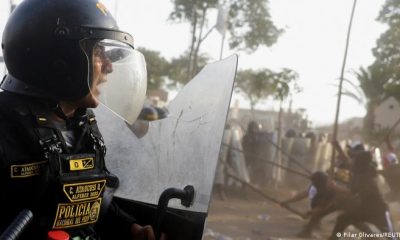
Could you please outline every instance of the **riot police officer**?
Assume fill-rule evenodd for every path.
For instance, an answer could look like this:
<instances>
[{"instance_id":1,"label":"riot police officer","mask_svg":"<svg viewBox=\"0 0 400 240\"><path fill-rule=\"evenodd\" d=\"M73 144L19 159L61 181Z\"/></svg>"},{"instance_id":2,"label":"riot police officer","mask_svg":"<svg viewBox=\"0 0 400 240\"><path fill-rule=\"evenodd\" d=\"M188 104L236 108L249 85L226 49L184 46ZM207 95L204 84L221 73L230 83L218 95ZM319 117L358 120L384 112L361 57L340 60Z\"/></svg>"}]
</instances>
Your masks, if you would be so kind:
<instances>
[{"instance_id":1,"label":"riot police officer","mask_svg":"<svg viewBox=\"0 0 400 240\"><path fill-rule=\"evenodd\" d=\"M105 166L106 148L96 122L96 118L90 108L95 108L101 102L119 116L131 123L136 119L144 99L146 86L146 70L143 56L133 48L133 37L127 33L120 31L115 21L105 6L96 0L28 0L22 2L14 11L10 17L5 28L1 45L8 72L1 83L0 104L0 182L1 209L0 234L23 208L33 211L33 221L20 239L44 239L55 230L62 230L74 239L154 239L154 233L150 226L143 227L137 224L135 219L117 206L105 192L118 186L118 179L109 172Z\"/></svg>"},{"instance_id":2,"label":"riot police officer","mask_svg":"<svg viewBox=\"0 0 400 240\"><path fill-rule=\"evenodd\" d=\"M259 185L264 185L266 177L265 176L266 172L264 167L263 169L260 159L254 157L249 153L260 155L260 149L265 148L265 146L262 146L264 134L262 132L262 125L255 121L250 121L247 127L247 133L243 136L242 143L243 149L245 153L245 157L246 163L249 168L250 176L251 181Z\"/></svg>"}]
</instances>

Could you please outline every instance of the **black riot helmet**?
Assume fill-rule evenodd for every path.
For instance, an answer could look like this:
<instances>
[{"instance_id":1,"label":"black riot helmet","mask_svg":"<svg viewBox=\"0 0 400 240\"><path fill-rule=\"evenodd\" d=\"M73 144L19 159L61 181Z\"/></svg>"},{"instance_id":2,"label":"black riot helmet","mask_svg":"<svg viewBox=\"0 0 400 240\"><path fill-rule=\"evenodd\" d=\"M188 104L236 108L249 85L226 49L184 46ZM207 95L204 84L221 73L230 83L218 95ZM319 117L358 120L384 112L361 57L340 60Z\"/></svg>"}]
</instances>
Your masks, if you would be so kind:
<instances>
[{"instance_id":1,"label":"black riot helmet","mask_svg":"<svg viewBox=\"0 0 400 240\"><path fill-rule=\"evenodd\" d=\"M247 132L250 133L257 133L261 131L262 127L261 123L259 123L255 121L250 121L247 128Z\"/></svg>"},{"instance_id":2,"label":"black riot helmet","mask_svg":"<svg viewBox=\"0 0 400 240\"><path fill-rule=\"evenodd\" d=\"M364 175L375 176L377 172L376 169L376 163L374 162L372 153L369 151L360 151L362 150L355 152L352 157L353 161L352 168L352 174L355 175Z\"/></svg>"},{"instance_id":3,"label":"black riot helmet","mask_svg":"<svg viewBox=\"0 0 400 240\"><path fill-rule=\"evenodd\" d=\"M156 109L154 107L150 106L144 106L140 113L138 117L138 120L152 121L160 119L159 118L158 113Z\"/></svg>"},{"instance_id":4,"label":"black riot helmet","mask_svg":"<svg viewBox=\"0 0 400 240\"><path fill-rule=\"evenodd\" d=\"M158 119L162 119L167 118L169 113L167 108L163 107L162 108L158 107L155 107L156 110L158 115Z\"/></svg>"},{"instance_id":5,"label":"black riot helmet","mask_svg":"<svg viewBox=\"0 0 400 240\"><path fill-rule=\"evenodd\" d=\"M348 154L352 159L356 154L361 153L366 151L366 147L365 146L362 142L358 141L355 141L348 145L347 146L348 150Z\"/></svg>"},{"instance_id":6,"label":"black riot helmet","mask_svg":"<svg viewBox=\"0 0 400 240\"><path fill-rule=\"evenodd\" d=\"M134 122L141 109L145 95L146 83L146 69L143 55L133 48L133 39L131 35L119 30L115 20L105 6L97 0L24 0L12 13L5 28L1 45L6 66L9 73L2 82L1 88L6 91L58 101L76 101L95 91L99 93L98 100L111 109L115 113L129 122ZM108 61L110 65L107 71L107 77L99 81L94 64L95 54L101 56L102 61Z\"/></svg>"}]
</instances>

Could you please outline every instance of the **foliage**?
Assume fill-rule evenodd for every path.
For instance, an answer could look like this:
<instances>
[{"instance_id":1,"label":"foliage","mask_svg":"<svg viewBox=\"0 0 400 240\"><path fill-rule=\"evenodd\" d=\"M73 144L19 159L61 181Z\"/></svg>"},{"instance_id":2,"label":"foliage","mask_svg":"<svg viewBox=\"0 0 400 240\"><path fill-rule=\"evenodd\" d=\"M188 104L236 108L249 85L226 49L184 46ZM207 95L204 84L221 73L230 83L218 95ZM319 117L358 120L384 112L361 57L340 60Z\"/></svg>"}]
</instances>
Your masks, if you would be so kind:
<instances>
[{"instance_id":1,"label":"foliage","mask_svg":"<svg viewBox=\"0 0 400 240\"><path fill-rule=\"evenodd\" d=\"M170 66L168 61L163 57L161 56L160 52L143 48L138 48L139 51L144 55L146 62L147 72L148 84L148 88L149 90L153 90L160 89L164 84L168 75Z\"/></svg>"},{"instance_id":2,"label":"foliage","mask_svg":"<svg viewBox=\"0 0 400 240\"><path fill-rule=\"evenodd\" d=\"M184 54L176 58L172 58L170 61L166 60L163 56L161 56L160 52L144 48L137 48L144 55L146 62L147 69L148 87L149 90L154 90L159 89L163 87L176 88L180 84L186 84L189 80L185 70L187 66L188 62L188 55ZM199 69L203 68L207 63L209 59L207 55L204 54L199 56L197 64ZM171 80L173 81L166 81Z\"/></svg>"},{"instance_id":3,"label":"foliage","mask_svg":"<svg viewBox=\"0 0 400 240\"><path fill-rule=\"evenodd\" d=\"M149 78L152 86L159 87L161 81L165 81L166 76L172 82L168 87L176 87L181 84L185 84L189 80L209 61L209 57L200 52L200 46L204 40L215 26L212 16L218 11L219 5L218 0L171 0L174 7L168 18L176 23L189 23L191 30L191 42L188 50L180 56L172 59L167 65L158 52L147 51L145 54L148 66ZM229 6L228 16L226 25L227 35L227 40L231 49L243 50L250 53L256 51L259 46L271 46L276 42L283 31L275 26L271 19L268 6L268 0L255 0L251 1L241 0L231 0L224 3ZM262 99L270 97L281 100L285 99L293 90L299 90L296 83L298 77L297 73L289 69L284 69L279 72L275 72L268 69L255 70L245 70L238 73L237 76L236 88L245 94L250 101L252 107ZM161 69L156 69L159 63Z\"/></svg>"},{"instance_id":4,"label":"foliage","mask_svg":"<svg viewBox=\"0 0 400 240\"><path fill-rule=\"evenodd\" d=\"M381 70L380 77L383 79L375 79L382 83L387 93L393 96L400 96L400 23L400 6L400 0L387 0L380 12L377 20L388 25L388 29L380 37L377 41L377 46L372 50L376 60L374 65Z\"/></svg>"},{"instance_id":5,"label":"foliage","mask_svg":"<svg viewBox=\"0 0 400 240\"><path fill-rule=\"evenodd\" d=\"M197 65L198 57L201 43L205 38L203 35L204 28L208 27L208 13L210 9L216 9L218 5L218 0L172 0L175 9L171 13L169 19L178 23L189 22L191 29L191 40L190 47L188 51L187 56L188 63L185 67L186 71L186 79L190 79L191 77L195 75L198 70Z\"/></svg>"},{"instance_id":6,"label":"foliage","mask_svg":"<svg viewBox=\"0 0 400 240\"><path fill-rule=\"evenodd\" d=\"M231 0L226 2L229 8L228 16L226 26L227 29L230 34L228 39L230 48L253 52L261 45L270 46L274 44L283 31L275 26L272 22L268 7L268 0L254 0L250 1L244 0ZM188 78L192 77L198 70L198 59L201 44L215 26L213 22L210 27L210 14L217 12L219 5L217 0L172 0L174 7L169 19L177 23L189 23L191 28L191 40L188 52L188 59L189 63L187 67L187 74Z\"/></svg>"},{"instance_id":7,"label":"foliage","mask_svg":"<svg viewBox=\"0 0 400 240\"><path fill-rule=\"evenodd\" d=\"M167 86L173 88L177 88L179 84L183 84L182 85L186 83L190 80L187 75L186 69L189 61L188 60L188 54L184 54L179 57L175 58L173 58L170 62L170 66L168 70L168 73L169 79L173 81ZM207 63L209 59L206 55L200 55L198 59L196 68L200 69L204 67Z\"/></svg>"},{"instance_id":8,"label":"foliage","mask_svg":"<svg viewBox=\"0 0 400 240\"><path fill-rule=\"evenodd\" d=\"M228 23L228 29L231 35L229 42L230 48L235 49L237 48L248 51L253 52L261 45L270 46L277 42L278 38L283 32L283 30L276 27L272 21L269 13L268 2L267 0L255 0L251 1L245 0L235 0L231 2Z\"/></svg>"},{"instance_id":9,"label":"foliage","mask_svg":"<svg viewBox=\"0 0 400 240\"><path fill-rule=\"evenodd\" d=\"M253 70L249 69L247 70L237 72L236 84L235 88L239 91L245 94L250 103L252 109L261 100L269 97L273 97L274 99L283 100L288 97L291 92L296 91L301 91L297 85L296 81L298 77L298 74L292 70L288 69L284 69L280 72L275 72L269 69Z\"/></svg>"},{"instance_id":10,"label":"foliage","mask_svg":"<svg viewBox=\"0 0 400 240\"><path fill-rule=\"evenodd\" d=\"M348 79L344 78L343 81L342 92L342 96L345 96L350 98L354 100L359 104L361 105L365 104L366 100L365 99L365 95L360 87ZM334 85L337 89L339 86L339 84L335 85ZM351 87L349 90L348 86L352 86ZM354 74L357 74L355 71ZM346 85L347 83L347 87Z\"/></svg>"},{"instance_id":11,"label":"foliage","mask_svg":"<svg viewBox=\"0 0 400 240\"><path fill-rule=\"evenodd\" d=\"M387 98L394 95L399 101L400 91L400 10L400 0L387 0L379 13L377 20L387 25L388 29L378 38L376 47L372 50L375 57L375 62L367 69L362 69L358 72L357 77L360 82L360 86L363 90L367 99L367 113L364 119L364 127L365 137L372 141L377 138L381 139L379 129L375 129L374 118L374 110Z\"/></svg>"},{"instance_id":12,"label":"foliage","mask_svg":"<svg viewBox=\"0 0 400 240\"><path fill-rule=\"evenodd\" d=\"M391 95L389 93L385 87L387 82L386 78L387 74L378 64L374 64L366 69L361 67L358 72L354 72L359 82L359 86L362 90L367 100L366 105L367 114L364 118L364 127L363 134L365 139L371 142L378 137L379 137L380 133L376 132L375 125L374 113L377 107Z\"/></svg>"},{"instance_id":13,"label":"foliage","mask_svg":"<svg viewBox=\"0 0 400 240\"><path fill-rule=\"evenodd\" d=\"M369 101L370 102L374 102L377 104L379 104L385 100L388 96L387 91L385 88L387 80L385 78L385 72L380 66L375 64L367 68L360 67L358 73L356 70L354 73L357 78L359 82L359 86L362 90L365 96L368 100L367 105Z\"/></svg>"},{"instance_id":14,"label":"foliage","mask_svg":"<svg viewBox=\"0 0 400 240\"><path fill-rule=\"evenodd\" d=\"M300 92L302 90L298 85L297 83L298 75L296 71L287 68L283 68L281 72L278 72L274 73L273 80L273 87L275 90L274 94L272 95L275 99L283 101L285 99L291 94Z\"/></svg>"}]
</instances>

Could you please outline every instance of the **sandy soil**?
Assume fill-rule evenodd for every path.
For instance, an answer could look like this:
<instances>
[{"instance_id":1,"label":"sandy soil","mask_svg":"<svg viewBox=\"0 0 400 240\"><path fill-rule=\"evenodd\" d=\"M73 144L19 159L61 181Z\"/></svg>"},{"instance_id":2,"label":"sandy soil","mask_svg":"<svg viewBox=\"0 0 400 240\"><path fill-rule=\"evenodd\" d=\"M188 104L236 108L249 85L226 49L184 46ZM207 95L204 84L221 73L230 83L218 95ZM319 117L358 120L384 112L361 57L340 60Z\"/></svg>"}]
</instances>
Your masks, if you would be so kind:
<instances>
[{"instance_id":1,"label":"sandy soil","mask_svg":"<svg viewBox=\"0 0 400 240\"><path fill-rule=\"evenodd\" d=\"M257 194L248 190L246 192L239 188L235 189L230 189L226 192L227 198L221 201L218 194L214 193L205 229L204 240L216 239L221 240L255 240L278 239L301 239L296 237L296 233L298 233L306 222L300 217L261 197ZM313 234L312 239L327 239L333 227L336 217L338 213L334 213L324 218L319 228ZM277 199L284 200L291 196L296 191L285 189L279 189L268 187L262 190ZM394 225L396 230L400 232L400 204L393 202L389 204L392 215ZM308 208L308 200L291 205L302 212L305 212ZM350 227L348 231L356 231Z\"/></svg>"}]
</instances>

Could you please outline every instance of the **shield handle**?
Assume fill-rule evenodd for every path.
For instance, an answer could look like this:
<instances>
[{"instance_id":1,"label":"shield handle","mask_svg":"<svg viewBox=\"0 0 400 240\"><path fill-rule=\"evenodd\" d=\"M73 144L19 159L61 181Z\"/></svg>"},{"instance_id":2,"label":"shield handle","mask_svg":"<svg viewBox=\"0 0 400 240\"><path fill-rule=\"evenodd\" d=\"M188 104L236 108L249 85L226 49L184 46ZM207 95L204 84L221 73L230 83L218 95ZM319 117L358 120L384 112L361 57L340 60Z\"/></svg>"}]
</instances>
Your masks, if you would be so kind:
<instances>
[{"instance_id":1,"label":"shield handle","mask_svg":"<svg viewBox=\"0 0 400 240\"><path fill-rule=\"evenodd\" d=\"M156 239L159 240L161 236L161 224L163 220L168 204L171 199L179 199L181 200L181 204L186 207L190 207L193 203L195 192L194 187L190 185L186 185L183 189L173 188L169 188L163 191L159 198L154 224Z\"/></svg>"}]
</instances>

